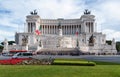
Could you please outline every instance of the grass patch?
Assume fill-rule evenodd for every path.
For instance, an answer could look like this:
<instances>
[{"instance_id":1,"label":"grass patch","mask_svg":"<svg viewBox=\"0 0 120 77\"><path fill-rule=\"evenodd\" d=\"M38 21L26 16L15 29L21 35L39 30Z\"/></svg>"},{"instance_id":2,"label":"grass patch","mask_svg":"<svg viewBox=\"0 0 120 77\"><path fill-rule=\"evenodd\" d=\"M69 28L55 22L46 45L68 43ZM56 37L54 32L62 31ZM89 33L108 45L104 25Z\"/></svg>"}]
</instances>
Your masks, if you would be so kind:
<instances>
[{"instance_id":1,"label":"grass patch","mask_svg":"<svg viewBox=\"0 0 120 77\"><path fill-rule=\"evenodd\" d=\"M108 62L97 61L93 61L97 64L95 65L120 65L120 63Z\"/></svg>"},{"instance_id":2,"label":"grass patch","mask_svg":"<svg viewBox=\"0 0 120 77\"><path fill-rule=\"evenodd\" d=\"M71 65L84 66L95 66L97 64L95 62L85 61L87 60L74 59L55 59L53 63L53 65Z\"/></svg>"},{"instance_id":3,"label":"grass patch","mask_svg":"<svg viewBox=\"0 0 120 77\"><path fill-rule=\"evenodd\" d=\"M118 63L102 62L94 61L93 63L95 62L97 65L93 67L85 66L73 66L75 65L69 66L53 65L0 65L0 77L120 77L120 65ZM77 59L55 59L56 63L58 60L60 64L60 60L62 62L67 62L71 63L69 62L73 63L73 61L77 63L81 62L82 63L87 63L85 62L89 63L87 62L91 63L89 61Z\"/></svg>"},{"instance_id":4,"label":"grass patch","mask_svg":"<svg viewBox=\"0 0 120 77\"><path fill-rule=\"evenodd\" d=\"M93 67L85 66L64 66L54 65L56 66L52 65L53 66L47 65L35 65L37 66L33 65L0 65L0 77L120 77L120 66L118 65L98 65Z\"/></svg>"}]
</instances>

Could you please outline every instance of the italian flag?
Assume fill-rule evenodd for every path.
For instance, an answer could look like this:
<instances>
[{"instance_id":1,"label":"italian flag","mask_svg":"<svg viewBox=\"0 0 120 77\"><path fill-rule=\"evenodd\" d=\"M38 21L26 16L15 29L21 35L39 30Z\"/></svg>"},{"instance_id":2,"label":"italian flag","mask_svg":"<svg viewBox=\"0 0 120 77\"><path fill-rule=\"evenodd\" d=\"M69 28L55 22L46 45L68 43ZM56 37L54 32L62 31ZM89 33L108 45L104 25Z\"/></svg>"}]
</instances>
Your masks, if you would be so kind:
<instances>
[{"instance_id":1,"label":"italian flag","mask_svg":"<svg viewBox=\"0 0 120 77\"><path fill-rule=\"evenodd\" d=\"M40 35L42 33L41 30L41 25L40 25L38 30L35 30L36 35Z\"/></svg>"},{"instance_id":2,"label":"italian flag","mask_svg":"<svg viewBox=\"0 0 120 77\"><path fill-rule=\"evenodd\" d=\"M79 33L77 28L75 35L76 34L77 37Z\"/></svg>"}]
</instances>

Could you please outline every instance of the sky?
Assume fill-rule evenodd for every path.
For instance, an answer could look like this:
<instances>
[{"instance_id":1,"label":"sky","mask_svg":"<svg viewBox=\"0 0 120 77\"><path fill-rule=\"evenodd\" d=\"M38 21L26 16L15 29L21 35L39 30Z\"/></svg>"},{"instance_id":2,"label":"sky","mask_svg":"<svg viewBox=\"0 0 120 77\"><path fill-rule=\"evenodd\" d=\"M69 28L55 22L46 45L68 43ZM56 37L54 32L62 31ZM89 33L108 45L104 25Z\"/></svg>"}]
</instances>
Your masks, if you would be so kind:
<instances>
[{"instance_id":1,"label":"sky","mask_svg":"<svg viewBox=\"0 0 120 77\"><path fill-rule=\"evenodd\" d=\"M114 38L117 40L115 41L120 41L120 9L119 11L120 5L120 0L0 0L0 41L3 41L5 38L9 40L14 40L15 31L16 32L24 32L24 26L26 18L26 16L30 14L30 11L32 11L35 9L37 10L38 14L43 19L50 19L65 18L69 19L80 18L83 13L85 9L88 9L92 12L90 13L96 16L97 30L99 32L103 32L101 33L106 34L106 38L107 40L111 40Z\"/></svg>"}]
</instances>

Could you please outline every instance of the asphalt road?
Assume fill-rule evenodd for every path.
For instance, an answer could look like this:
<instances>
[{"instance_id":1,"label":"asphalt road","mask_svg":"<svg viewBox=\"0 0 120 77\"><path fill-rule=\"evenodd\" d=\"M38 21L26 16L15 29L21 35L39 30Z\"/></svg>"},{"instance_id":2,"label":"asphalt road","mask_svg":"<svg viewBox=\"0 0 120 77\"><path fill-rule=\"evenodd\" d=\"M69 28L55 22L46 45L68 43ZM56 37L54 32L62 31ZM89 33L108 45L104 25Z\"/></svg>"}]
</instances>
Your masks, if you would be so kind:
<instances>
[{"instance_id":1,"label":"asphalt road","mask_svg":"<svg viewBox=\"0 0 120 77\"><path fill-rule=\"evenodd\" d=\"M0 55L0 60L5 60L13 58L10 56L6 56Z\"/></svg>"},{"instance_id":2,"label":"asphalt road","mask_svg":"<svg viewBox=\"0 0 120 77\"><path fill-rule=\"evenodd\" d=\"M120 63L120 55L87 55L73 56L65 56L67 55L63 56L55 55L56 56L50 55L38 55L33 57L34 58L40 59L45 58L71 58L75 59L73 58L80 59L85 59L91 61L98 61L111 62Z\"/></svg>"},{"instance_id":3,"label":"asphalt road","mask_svg":"<svg viewBox=\"0 0 120 77\"><path fill-rule=\"evenodd\" d=\"M98 61L111 62L120 63L120 55L84 55L76 56L62 55L63 56L55 55L35 55L32 57L38 59L51 58L71 58L76 59L74 58L79 59L85 59L91 61ZM8 56L4 56L0 55L0 60L12 59L11 58L13 57Z\"/></svg>"}]
</instances>

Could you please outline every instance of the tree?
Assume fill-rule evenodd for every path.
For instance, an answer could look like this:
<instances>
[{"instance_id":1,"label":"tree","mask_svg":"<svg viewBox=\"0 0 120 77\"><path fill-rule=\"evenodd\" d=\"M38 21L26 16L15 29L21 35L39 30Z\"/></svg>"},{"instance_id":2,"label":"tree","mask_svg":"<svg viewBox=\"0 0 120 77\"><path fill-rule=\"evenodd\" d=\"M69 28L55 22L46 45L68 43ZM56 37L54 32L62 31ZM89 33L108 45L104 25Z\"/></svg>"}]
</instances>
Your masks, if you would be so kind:
<instances>
[{"instance_id":1,"label":"tree","mask_svg":"<svg viewBox=\"0 0 120 77\"><path fill-rule=\"evenodd\" d=\"M120 51L120 42L116 42L116 48L119 53Z\"/></svg>"},{"instance_id":2,"label":"tree","mask_svg":"<svg viewBox=\"0 0 120 77\"><path fill-rule=\"evenodd\" d=\"M2 44L1 46L0 44L0 52L2 52L3 48Z\"/></svg>"},{"instance_id":3,"label":"tree","mask_svg":"<svg viewBox=\"0 0 120 77\"><path fill-rule=\"evenodd\" d=\"M120 41L116 42L116 49L119 53L120 51L120 42L118 42ZM112 41L110 40L108 40L105 42L109 44L107 45L111 45L112 43Z\"/></svg>"},{"instance_id":4,"label":"tree","mask_svg":"<svg viewBox=\"0 0 120 77\"><path fill-rule=\"evenodd\" d=\"M8 45L14 45L12 44L16 42L14 41L8 41ZM2 45L4 45L4 42L1 42Z\"/></svg>"},{"instance_id":5,"label":"tree","mask_svg":"<svg viewBox=\"0 0 120 77\"><path fill-rule=\"evenodd\" d=\"M113 44L112 43L112 41L110 40L106 40L106 43L109 45Z\"/></svg>"}]
</instances>

